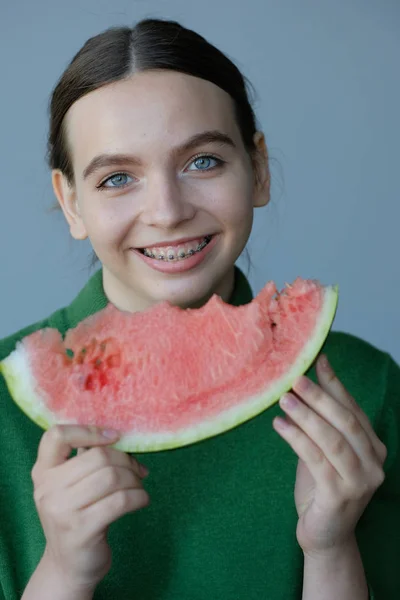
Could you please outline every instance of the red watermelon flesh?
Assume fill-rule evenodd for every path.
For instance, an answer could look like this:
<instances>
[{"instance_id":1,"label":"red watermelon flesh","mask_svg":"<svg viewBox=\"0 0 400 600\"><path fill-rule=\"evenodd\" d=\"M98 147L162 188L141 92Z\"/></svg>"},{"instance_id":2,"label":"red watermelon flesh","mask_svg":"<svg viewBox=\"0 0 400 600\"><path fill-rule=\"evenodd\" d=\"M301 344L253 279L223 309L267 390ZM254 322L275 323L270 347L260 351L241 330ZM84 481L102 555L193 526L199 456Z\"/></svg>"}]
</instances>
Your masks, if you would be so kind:
<instances>
[{"instance_id":1,"label":"red watermelon flesh","mask_svg":"<svg viewBox=\"0 0 400 600\"><path fill-rule=\"evenodd\" d=\"M338 296L338 286L323 286L317 281L298 278L279 294L274 282L269 282L251 303L238 307L230 306L215 295L200 309L182 309L165 302L139 313L130 313L118 310L110 303L105 309L86 319L67 332L64 341L58 330L47 328L37 331L23 339L0 366L14 400L31 419L46 429L54 423L75 423L116 429L125 433L114 447L127 451L153 451L183 446L230 429L255 416L279 400L282 394L291 388L295 378L306 371L316 357L331 327L336 311Z\"/></svg>"}]
</instances>

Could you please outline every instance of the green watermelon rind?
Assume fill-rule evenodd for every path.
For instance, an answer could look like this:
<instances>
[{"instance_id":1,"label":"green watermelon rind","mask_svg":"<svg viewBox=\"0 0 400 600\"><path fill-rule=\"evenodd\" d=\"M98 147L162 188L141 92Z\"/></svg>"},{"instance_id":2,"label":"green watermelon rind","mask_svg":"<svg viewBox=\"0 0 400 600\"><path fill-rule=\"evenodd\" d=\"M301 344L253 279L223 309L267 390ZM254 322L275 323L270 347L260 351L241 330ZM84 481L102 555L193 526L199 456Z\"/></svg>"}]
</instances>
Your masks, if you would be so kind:
<instances>
[{"instance_id":1,"label":"green watermelon rind","mask_svg":"<svg viewBox=\"0 0 400 600\"><path fill-rule=\"evenodd\" d=\"M116 443L109 446L122 451L140 453L175 449L204 440L230 430L255 417L277 402L285 392L289 391L297 377L305 373L315 360L329 333L337 311L339 290L338 285L324 286L323 304L312 335L289 370L260 394L246 399L241 403L208 420L204 419L197 425L173 432L140 433L124 434ZM66 420L60 421L55 414L48 410L44 402L35 390L35 383L31 374L28 355L22 342L18 342L14 351L0 363L0 370L6 381L9 391L18 407L34 422L45 430L56 424L75 424L75 422Z\"/></svg>"}]
</instances>

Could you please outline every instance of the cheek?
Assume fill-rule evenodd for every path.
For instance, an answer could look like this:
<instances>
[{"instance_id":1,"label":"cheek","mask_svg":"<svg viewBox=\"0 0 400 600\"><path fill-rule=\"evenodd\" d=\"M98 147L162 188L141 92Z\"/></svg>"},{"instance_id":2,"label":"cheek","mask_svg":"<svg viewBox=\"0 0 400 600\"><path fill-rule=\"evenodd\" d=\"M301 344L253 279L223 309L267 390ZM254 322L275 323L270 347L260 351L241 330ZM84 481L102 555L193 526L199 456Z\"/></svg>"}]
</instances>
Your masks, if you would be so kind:
<instances>
[{"instance_id":1,"label":"cheek","mask_svg":"<svg viewBox=\"0 0 400 600\"><path fill-rule=\"evenodd\" d=\"M98 202L89 204L83 216L89 237L99 245L104 245L113 241L118 242L129 231L131 223L132 215L122 204L115 201L110 203Z\"/></svg>"},{"instance_id":2,"label":"cheek","mask_svg":"<svg viewBox=\"0 0 400 600\"><path fill-rule=\"evenodd\" d=\"M246 227L253 217L253 207L252 188L247 178L245 177L231 181L229 185L220 187L215 197L215 211L221 221L231 225Z\"/></svg>"}]
</instances>

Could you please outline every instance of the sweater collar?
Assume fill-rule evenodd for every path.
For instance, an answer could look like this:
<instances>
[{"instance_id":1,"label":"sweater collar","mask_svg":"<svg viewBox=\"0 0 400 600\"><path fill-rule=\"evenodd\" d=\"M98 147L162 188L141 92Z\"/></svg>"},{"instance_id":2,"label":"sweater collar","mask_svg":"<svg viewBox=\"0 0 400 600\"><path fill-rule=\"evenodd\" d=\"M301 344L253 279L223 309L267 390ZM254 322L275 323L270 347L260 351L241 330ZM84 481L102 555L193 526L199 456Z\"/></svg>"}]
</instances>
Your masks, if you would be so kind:
<instances>
[{"instance_id":1,"label":"sweater collar","mask_svg":"<svg viewBox=\"0 0 400 600\"><path fill-rule=\"evenodd\" d=\"M108 305L109 301L104 291L103 285L102 268L99 268L90 278L86 284L76 297L66 309L66 313L68 328L74 328L79 322L103 309ZM229 303L234 306L238 306L249 303L253 298L251 287L246 277L239 268L235 265L235 275L234 288Z\"/></svg>"}]
</instances>

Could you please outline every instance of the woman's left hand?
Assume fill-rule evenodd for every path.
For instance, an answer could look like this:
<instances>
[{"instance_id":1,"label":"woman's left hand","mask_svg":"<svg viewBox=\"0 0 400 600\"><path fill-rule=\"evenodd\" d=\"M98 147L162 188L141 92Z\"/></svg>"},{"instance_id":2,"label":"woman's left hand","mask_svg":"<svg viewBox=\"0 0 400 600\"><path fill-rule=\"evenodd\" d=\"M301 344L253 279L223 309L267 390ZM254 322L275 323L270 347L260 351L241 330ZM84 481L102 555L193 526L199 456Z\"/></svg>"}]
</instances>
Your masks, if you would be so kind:
<instances>
[{"instance_id":1,"label":"woman's left hand","mask_svg":"<svg viewBox=\"0 0 400 600\"><path fill-rule=\"evenodd\" d=\"M286 415L286 427L280 428L274 418L274 428L287 442L299 457L295 487L295 503L299 518L296 534L298 542L305 555L314 556L323 555L344 547L354 536L356 525L374 493L384 480L383 466L388 450L375 433L368 418L336 376L329 364L324 367L322 354L317 360L316 369L319 386L304 376L298 378L293 386L294 393L285 394L279 402ZM284 401L285 395L295 402L294 408L289 408Z\"/></svg>"}]
</instances>

